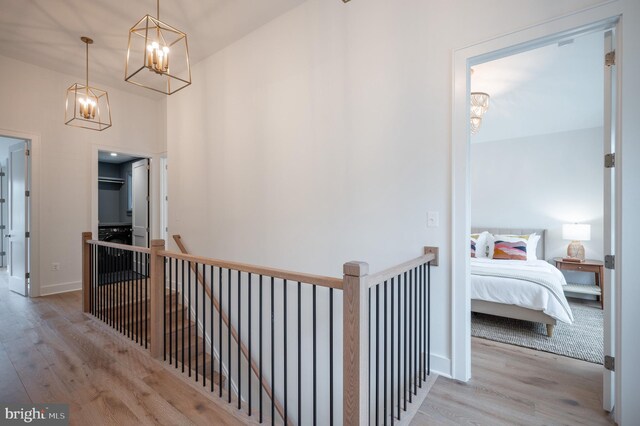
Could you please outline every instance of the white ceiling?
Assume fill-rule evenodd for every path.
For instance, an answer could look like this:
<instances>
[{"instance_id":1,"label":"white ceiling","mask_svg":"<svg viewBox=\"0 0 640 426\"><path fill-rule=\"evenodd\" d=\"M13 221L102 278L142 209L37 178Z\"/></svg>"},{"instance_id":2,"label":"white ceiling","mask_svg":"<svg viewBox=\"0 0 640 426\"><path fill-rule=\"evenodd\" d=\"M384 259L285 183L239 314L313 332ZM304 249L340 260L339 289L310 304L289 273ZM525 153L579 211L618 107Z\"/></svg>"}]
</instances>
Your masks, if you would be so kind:
<instances>
[{"instance_id":1,"label":"white ceiling","mask_svg":"<svg viewBox=\"0 0 640 426\"><path fill-rule=\"evenodd\" d=\"M511 139L603 126L604 48L603 33L586 34L560 47L558 43L475 66L471 81L471 90L490 94L490 108L485 114L480 131L471 137L472 143Z\"/></svg>"},{"instance_id":2,"label":"white ceiling","mask_svg":"<svg viewBox=\"0 0 640 426\"><path fill-rule=\"evenodd\" d=\"M79 39L84 35L93 38L95 43L90 47L90 81L130 91L155 98L163 96L148 90L139 88L123 81L129 29L146 14L156 15L156 2L152 0L0 0L0 54L68 74L83 77L85 72L84 44ZM187 33L191 60L193 64L209 56L305 1L301 0L166 0L160 2L160 16L161 20Z\"/></svg>"},{"instance_id":3,"label":"white ceiling","mask_svg":"<svg viewBox=\"0 0 640 426\"><path fill-rule=\"evenodd\" d=\"M98 161L101 162L120 164L134 160L140 159L140 157L131 156L129 155L120 153L116 156L112 156L110 151L99 151L98 156Z\"/></svg>"}]
</instances>

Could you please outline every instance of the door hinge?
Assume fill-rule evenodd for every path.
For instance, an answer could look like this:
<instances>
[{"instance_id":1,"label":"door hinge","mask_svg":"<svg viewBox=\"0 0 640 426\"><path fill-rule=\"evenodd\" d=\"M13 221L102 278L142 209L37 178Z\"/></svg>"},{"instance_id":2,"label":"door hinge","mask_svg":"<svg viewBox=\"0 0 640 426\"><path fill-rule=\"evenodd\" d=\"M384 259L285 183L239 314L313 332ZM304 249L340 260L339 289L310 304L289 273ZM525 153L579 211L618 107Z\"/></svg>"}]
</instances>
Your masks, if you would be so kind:
<instances>
[{"instance_id":1,"label":"door hinge","mask_svg":"<svg viewBox=\"0 0 640 426\"><path fill-rule=\"evenodd\" d=\"M615 256L613 255L607 255L606 254L604 264L605 262L605 268L613 270L614 268L615 270Z\"/></svg>"},{"instance_id":2,"label":"door hinge","mask_svg":"<svg viewBox=\"0 0 640 426\"><path fill-rule=\"evenodd\" d=\"M165 196L165 201L168 201L168 196Z\"/></svg>"},{"instance_id":3,"label":"door hinge","mask_svg":"<svg viewBox=\"0 0 640 426\"><path fill-rule=\"evenodd\" d=\"M7 201L3 198L0 198L0 203L4 203Z\"/></svg>"},{"instance_id":4,"label":"door hinge","mask_svg":"<svg viewBox=\"0 0 640 426\"><path fill-rule=\"evenodd\" d=\"M607 354L604 358L604 366L606 370L611 371L615 371L615 357L608 355Z\"/></svg>"},{"instance_id":5,"label":"door hinge","mask_svg":"<svg viewBox=\"0 0 640 426\"><path fill-rule=\"evenodd\" d=\"M25 151L25 156L30 156L30 151L31 150L27 149Z\"/></svg>"},{"instance_id":6,"label":"door hinge","mask_svg":"<svg viewBox=\"0 0 640 426\"><path fill-rule=\"evenodd\" d=\"M28 190L25 191L25 196L28 197L30 196L30 191Z\"/></svg>"},{"instance_id":7,"label":"door hinge","mask_svg":"<svg viewBox=\"0 0 640 426\"><path fill-rule=\"evenodd\" d=\"M0 252L0 256L6 256L6 252L5 251L1 251L3 252Z\"/></svg>"},{"instance_id":8,"label":"door hinge","mask_svg":"<svg viewBox=\"0 0 640 426\"><path fill-rule=\"evenodd\" d=\"M30 273L28 272L25 273L25 278L28 279L30 278Z\"/></svg>"},{"instance_id":9,"label":"door hinge","mask_svg":"<svg viewBox=\"0 0 640 426\"><path fill-rule=\"evenodd\" d=\"M605 54L605 65L609 67L615 65L615 50L612 51Z\"/></svg>"},{"instance_id":10,"label":"door hinge","mask_svg":"<svg viewBox=\"0 0 640 426\"><path fill-rule=\"evenodd\" d=\"M6 176L5 172L0 172L0 177L2 177Z\"/></svg>"},{"instance_id":11,"label":"door hinge","mask_svg":"<svg viewBox=\"0 0 640 426\"><path fill-rule=\"evenodd\" d=\"M605 168L611 168L615 167L615 153L608 153L610 154L605 154L604 159L604 164Z\"/></svg>"},{"instance_id":12,"label":"door hinge","mask_svg":"<svg viewBox=\"0 0 640 426\"><path fill-rule=\"evenodd\" d=\"M0 230L2 230L6 229L6 226L4 225L0 225Z\"/></svg>"},{"instance_id":13,"label":"door hinge","mask_svg":"<svg viewBox=\"0 0 640 426\"><path fill-rule=\"evenodd\" d=\"M28 231L26 232L25 233L25 238L30 238L30 232Z\"/></svg>"}]
</instances>

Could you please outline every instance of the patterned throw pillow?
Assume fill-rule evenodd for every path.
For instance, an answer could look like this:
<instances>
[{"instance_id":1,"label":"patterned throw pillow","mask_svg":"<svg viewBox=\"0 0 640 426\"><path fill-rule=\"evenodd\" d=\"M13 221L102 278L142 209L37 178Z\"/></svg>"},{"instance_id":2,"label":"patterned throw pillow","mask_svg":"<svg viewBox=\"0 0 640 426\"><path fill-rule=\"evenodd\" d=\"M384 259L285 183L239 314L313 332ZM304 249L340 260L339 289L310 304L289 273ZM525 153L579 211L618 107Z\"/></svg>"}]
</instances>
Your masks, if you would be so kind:
<instances>
[{"instance_id":1,"label":"patterned throw pillow","mask_svg":"<svg viewBox=\"0 0 640 426\"><path fill-rule=\"evenodd\" d=\"M478 242L478 240L480 236L480 234L471 234L470 242L471 246L470 245L471 251L471 256L472 258L476 258L476 250Z\"/></svg>"},{"instance_id":2,"label":"patterned throw pillow","mask_svg":"<svg viewBox=\"0 0 640 426\"><path fill-rule=\"evenodd\" d=\"M494 259L515 260L527 260L527 239L517 240L519 241L508 242L510 241L496 240L495 243L493 257Z\"/></svg>"}]
</instances>

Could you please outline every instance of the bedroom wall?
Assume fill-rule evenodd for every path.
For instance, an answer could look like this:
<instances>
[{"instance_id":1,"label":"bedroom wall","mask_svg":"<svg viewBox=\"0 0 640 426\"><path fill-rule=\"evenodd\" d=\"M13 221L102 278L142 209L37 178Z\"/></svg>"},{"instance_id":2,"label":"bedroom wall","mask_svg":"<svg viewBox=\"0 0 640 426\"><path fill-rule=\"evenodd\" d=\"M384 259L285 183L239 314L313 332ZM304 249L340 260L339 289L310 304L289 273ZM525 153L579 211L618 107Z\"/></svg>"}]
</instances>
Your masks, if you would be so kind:
<instances>
[{"instance_id":1,"label":"bedroom wall","mask_svg":"<svg viewBox=\"0 0 640 426\"><path fill-rule=\"evenodd\" d=\"M504 227L519 227L547 229L546 247L546 260L565 255L568 242L562 239L562 224L578 222L591 224L592 240L583 242L587 258L603 260L603 159L602 127L515 139L471 144L471 226ZM594 283L593 274L575 273L564 273L568 281L578 283Z\"/></svg>"},{"instance_id":2,"label":"bedroom wall","mask_svg":"<svg viewBox=\"0 0 640 426\"><path fill-rule=\"evenodd\" d=\"M105 131L99 132L64 125L64 98L67 88L76 81L83 81L84 77L63 74L5 57L0 57L0 135L3 130L40 135L39 187L39 246L33 249L39 251L39 264L31 267L40 269L40 295L80 289L81 269L81 254L80 237L82 232L91 230L91 187L98 184L91 178L93 146L147 152L161 152L165 150L164 129L156 123L164 121L165 113L162 102L94 83L99 87L108 90L112 110L113 126ZM61 264L59 271L53 271L51 266L53 262Z\"/></svg>"},{"instance_id":3,"label":"bedroom wall","mask_svg":"<svg viewBox=\"0 0 640 426\"><path fill-rule=\"evenodd\" d=\"M494 0L480 6L470 0L457 2L410 0L396 3L383 0L353 1L346 6L340 1L310 0L193 67L194 86L168 98L167 139L171 168L169 172L169 233L180 233L191 251L210 256L340 277L343 263L353 259L370 262L372 273L420 254L424 245L438 245L443 253L441 266L434 269L433 306L433 366L436 371L450 375L451 273L450 268L451 166L450 147L452 50L601 2L593 0L540 3L532 0L517 2ZM440 212L440 227L426 228L427 210Z\"/></svg>"}]
</instances>

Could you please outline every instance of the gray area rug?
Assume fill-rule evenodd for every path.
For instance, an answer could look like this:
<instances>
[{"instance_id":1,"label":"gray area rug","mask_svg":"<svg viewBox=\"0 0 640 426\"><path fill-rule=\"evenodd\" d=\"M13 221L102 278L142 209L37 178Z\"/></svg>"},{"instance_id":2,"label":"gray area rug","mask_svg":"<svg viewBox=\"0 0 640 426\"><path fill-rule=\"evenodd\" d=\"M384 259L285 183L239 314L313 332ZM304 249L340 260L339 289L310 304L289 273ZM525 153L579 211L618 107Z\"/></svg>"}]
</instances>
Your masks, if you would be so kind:
<instances>
[{"instance_id":1,"label":"gray area rug","mask_svg":"<svg viewBox=\"0 0 640 426\"><path fill-rule=\"evenodd\" d=\"M472 336L529 348L587 361L592 363L603 364L603 311L599 308L569 302L574 316L574 323L570 325L560 322L555 326L553 337L549 338L546 334L546 326L540 323L535 323L477 313L472 313L471 324L471 330Z\"/></svg>"}]
</instances>

